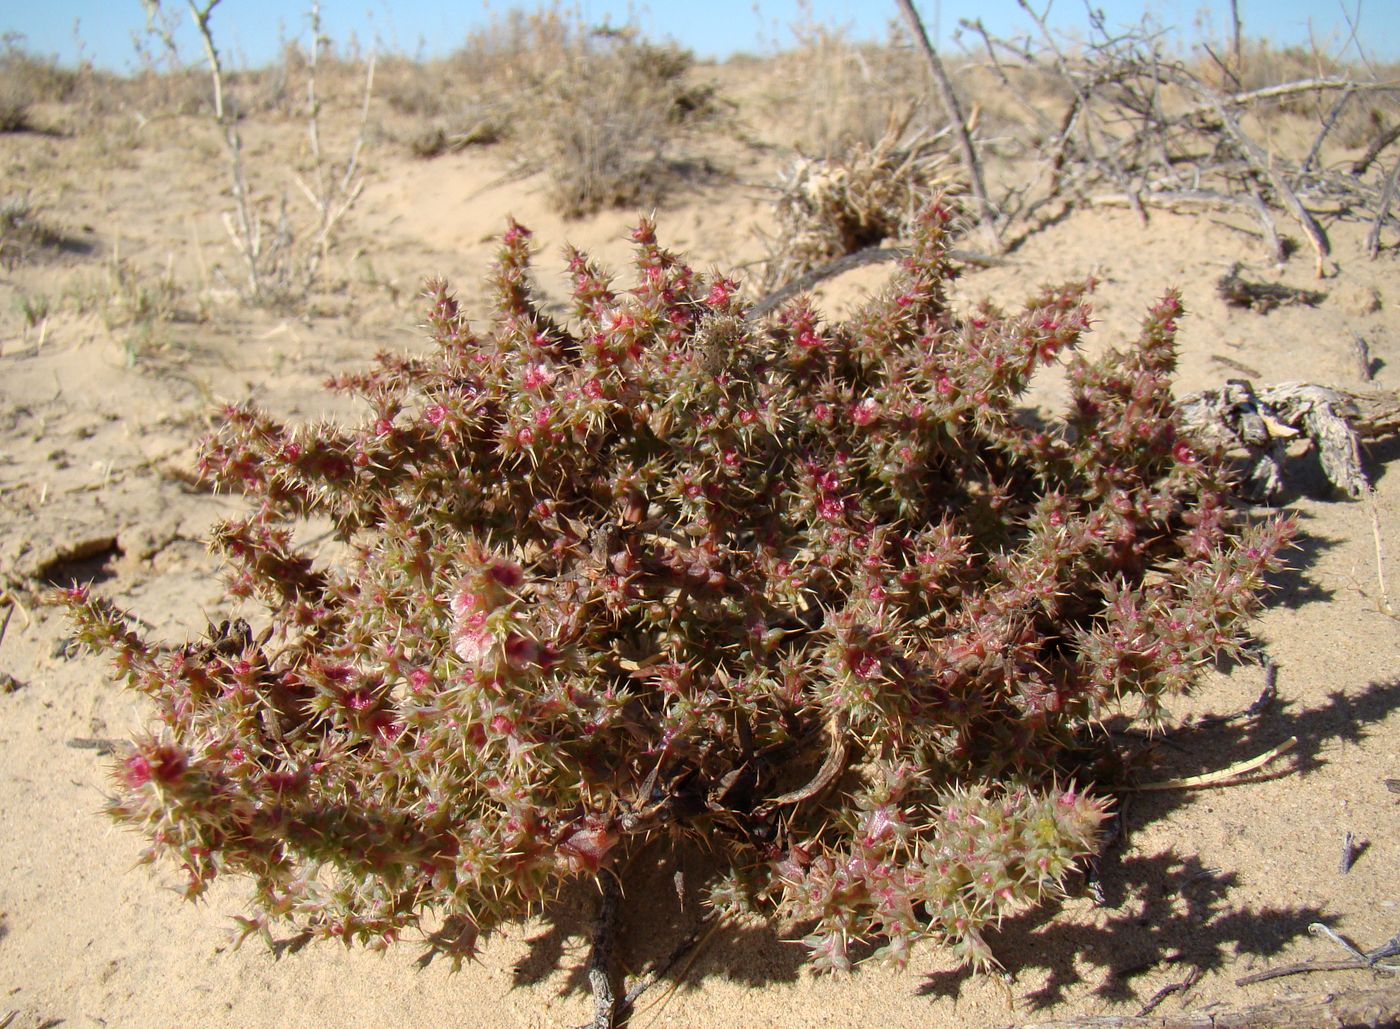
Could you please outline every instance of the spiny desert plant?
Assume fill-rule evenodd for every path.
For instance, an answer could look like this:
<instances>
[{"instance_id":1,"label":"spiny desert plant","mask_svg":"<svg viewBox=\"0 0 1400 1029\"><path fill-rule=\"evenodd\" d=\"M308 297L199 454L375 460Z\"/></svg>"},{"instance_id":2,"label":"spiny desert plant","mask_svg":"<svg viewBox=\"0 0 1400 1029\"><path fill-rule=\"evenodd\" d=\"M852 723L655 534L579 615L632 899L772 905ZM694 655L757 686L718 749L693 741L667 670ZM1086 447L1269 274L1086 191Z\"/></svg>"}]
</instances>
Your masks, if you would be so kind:
<instances>
[{"instance_id":1,"label":"spiny desert plant","mask_svg":"<svg viewBox=\"0 0 1400 1029\"><path fill-rule=\"evenodd\" d=\"M1056 889L1076 858L1094 850L1107 804L1080 752L1088 728L1120 708L1153 723L1214 655L1232 653L1292 527L1285 520L1239 525L1227 501L1220 456L1183 431L1169 389L1180 304L1172 293L1153 306L1128 352L1067 361L1073 403L1052 427L1025 424L1014 405L1034 373L1074 346L1089 324L1084 285L1044 289L1009 314L986 304L963 316L948 301L947 210L934 206L920 222L912 254L886 291L839 325L798 301L763 326L748 320L733 278L699 275L658 244L650 222L635 230L637 281L625 290L574 250L572 319L546 315L529 278L530 233L511 223L491 281L492 323L475 331L444 283L429 284L430 355L381 357L369 370L332 381L368 405L364 424L290 426L251 406L231 406L203 451L202 474L250 499L248 515L219 523L212 542L229 563L229 594L262 610L172 649L147 642L113 603L81 587L64 594L81 639L111 655L120 678L150 699L155 719L116 766L110 814L149 837L147 856L180 866L191 898L223 874L254 882L244 935L288 925L310 936L382 947L416 928L438 953L471 956L483 935L543 909L568 881L627 876L641 851L677 862L694 845L719 862L705 888L712 906L802 922L816 967L846 970L859 941L880 942L877 957L899 965L918 940L944 940L979 968L995 963L983 930ZM344 559L317 561L295 542L306 517L329 518L346 547Z\"/></svg>"}]
</instances>

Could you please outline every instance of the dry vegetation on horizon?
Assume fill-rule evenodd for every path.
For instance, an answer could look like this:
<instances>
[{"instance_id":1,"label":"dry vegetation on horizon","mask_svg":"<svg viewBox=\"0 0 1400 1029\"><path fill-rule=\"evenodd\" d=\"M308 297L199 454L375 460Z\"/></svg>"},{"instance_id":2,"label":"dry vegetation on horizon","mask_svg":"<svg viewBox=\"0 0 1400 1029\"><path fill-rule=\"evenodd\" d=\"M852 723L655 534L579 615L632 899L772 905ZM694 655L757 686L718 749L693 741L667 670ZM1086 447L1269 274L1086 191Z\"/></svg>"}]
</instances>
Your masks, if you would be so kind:
<instances>
[{"instance_id":1,"label":"dry vegetation on horizon","mask_svg":"<svg viewBox=\"0 0 1400 1029\"><path fill-rule=\"evenodd\" d=\"M295 179L335 166L363 141L362 167L405 155L426 159L470 147L500 154L507 176L542 174L549 205L569 219L606 209L665 210L711 186L768 190L776 205L765 285L771 288L847 248L878 244L936 189L965 183L927 68L903 31L884 44L854 44L820 25L804 28L793 50L708 64L671 45L653 45L630 30L594 30L552 10L500 18L445 59L417 62L393 55L378 58L365 110L366 55L323 47L314 66L306 47L290 42L272 66L224 73L230 125L247 136L249 218L265 263L300 261L302 268L277 267L280 288L250 294L226 239L172 229L156 263L124 253L123 230L87 206L82 188L55 159L60 140L93 167L132 165L141 153L176 145L186 150L190 191L202 191L207 214L232 213L227 153L219 150L208 70L199 59L178 60L152 42L139 72L121 77L32 55L11 38L0 58L0 132L29 136L0 177L0 259L11 270L5 306L30 321L33 310L91 309L94 281L105 279L132 321L154 323L176 311L205 314L231 299L331 312L354 286L353 256L341 253L329 280L317 282L308 249L325 256L356 216L349 208L317 249L307 244L317 221ZM1230 208L1251 217L1275 255L1318 240L1294 201L1323 218L1374 218L1377 238L1394 245L1395 212L1378 217L1400 127L1400 71L1247 41L1236 60L1172 58L1146 29L1072 48L1030 26L1025 38L999 40L968 24L965 53L948 57L991 188L999 237L1011 247L1071 205L1126 202L1143 214L1154 204ZM308 81L314 81L326 153L307 149ZM258 166L262 152L292 145L291 169ZM46 263L38 279L20 268Z\"/></svg>"}]
</instances>

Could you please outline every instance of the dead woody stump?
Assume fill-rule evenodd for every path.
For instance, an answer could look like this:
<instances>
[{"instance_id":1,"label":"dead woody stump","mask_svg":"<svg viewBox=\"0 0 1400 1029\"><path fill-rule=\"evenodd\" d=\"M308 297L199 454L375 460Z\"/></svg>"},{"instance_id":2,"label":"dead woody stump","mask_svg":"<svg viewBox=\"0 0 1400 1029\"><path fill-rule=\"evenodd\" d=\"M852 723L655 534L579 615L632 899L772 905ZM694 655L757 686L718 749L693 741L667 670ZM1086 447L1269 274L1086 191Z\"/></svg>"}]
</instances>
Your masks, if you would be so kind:
<instances>
[{"instance_id":1,"label":"dead woody stump","mask_svg":"<svg viewBox=\"0 0 1400 1029\"><path fill-rule=\"evenodd\" d=\"M1360 457L1360 443L1395 435L1400 429L1400 394L1382 391L1354 392L1306 383L1281 383L1256 390L1248 380L1232 379L1219 389L1207 390L1184 398L1181 407L1185 423L1209 441L1231 449L1243 449L1248 455L1247 480L1253 494L1265 498L1277 496L1283 488L1282 462L1289 443L1304 436L1313 443L1325 476L1341 492L1352 497L1363 497L1371 488Z\"/></svg>"}]
</instances>

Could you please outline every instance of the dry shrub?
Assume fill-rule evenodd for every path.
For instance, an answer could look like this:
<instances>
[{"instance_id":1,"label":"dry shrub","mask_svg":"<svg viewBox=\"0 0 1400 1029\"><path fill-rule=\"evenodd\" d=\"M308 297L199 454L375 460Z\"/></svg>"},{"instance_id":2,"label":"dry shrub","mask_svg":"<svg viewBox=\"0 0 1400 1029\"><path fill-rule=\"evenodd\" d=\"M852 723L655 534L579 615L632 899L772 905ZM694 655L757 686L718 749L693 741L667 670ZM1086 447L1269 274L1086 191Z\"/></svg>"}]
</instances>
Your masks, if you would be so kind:
<instances>
[{"instance_id":1,"label":"dry shrub","mask_svg":"<svg viewBox=\"0 0 1400 1029\"><path fill-rule=\"evenodd\" d=\"M29 102L26 96L7 81L0 81L0 133L7 133L23 131L29 127L28 113L29 109Z\"/></svg>"},{"instance_id":2,"label":"dry shrub","mask_svg":"<svg viewBox=\"0 0 1400 1029\"><path fill-rule=\"evenodd\" d=\"M62 101L72 94L76 78L73 72L60 68L54 59L36 56L21 47L16 37L8 37L0 51L0 132L17 132L31 128L29 116L31 106L36 103Z\"/></svg>"},{"instance_id":3,"label":"dry shrub","mask_svg":"<svg viewBox=\"0 0 1400 1029\"><path fill-rule=\"evenodd\" d=\"M0 204L0 265L9 268L62 245L64 236L41 215L38 207L28 193L9 195Z\"/></svg>"},{"instance_id":4,"label":"dry shrub","mask_svg":"<svg viewBox=\"0 0 1400 1029\"><path fill-rule=\"evenodd\" d=\"M453 61L470 69L483 89L470 111L476 124L504 124L523 168L546 171L553 205L567 217L582 217L603 208L658 204L683 166L671 151L686 128L715 113L713 91L689 81L694 58L687 50L645 42L633 29L589 28L555 9L529 14L514 12L473 36Z\"/></svg>"},{"instance_id":5,"label":"dry shrub","mask_svg":"<svg viewBox=\"0 0 1400 1029\"><path fill-rule=\"evenodd\" d=\"M688 129L711 118L717 110L712 88L692 82L693 57L687 50L645 42L633 29L591 28L557 7L534 12L511 11L470 36L462 48L445 61L420 67L418 75L399 76L388 100L399 111L427 119L404 140L414 156L431 157L470 146L509 142L520 170L546 172L553 206L569 218L586 215L606 207L656 206L686 167L676 156L677 142Z\"/></svg>"},{"instance_id":6,"label":"dry shrub","mask_svg":"<svg viewBox=\"0 0 1400 1029\"><path fill-rule=\"evenodd\" d=\"M766 104L775 122L776 141L808 154L832 156L859 142L873 147L882 138L894 113L926 100L933 90L924 66L909 47L893 40L885 44L853 44L841 30L815 25L794 26L798 45L775 56L772 66L773 78ZM936 117L938 113L925 107L924 116Z\"/></svg>"},{"instance_id":7,"label":"dry shrub","mask_svg":"<svg viewBox=\"0 0 1400 1029\"><path fill-rule=\"evenodd\" d=\"M640 41L629 34L586 37L569 55L568 61L537 81L533 105L520 112L517 141L528 164L545 169L554 206L567 217L582 217L604 207L657 206L686 166L672 153L673 145L686 127L713 112L712 96L705 90L690 86L685 80L693 59L687 51Z\"/></svg>"},{"instance_id":8,"label":"dry shrub","mask_svg":"<svg viewBox=\"0 0 1400 1029\"><path fill-rule=\"evenodd\" d=\"M874 146L856 142L836 157L818 158L799 156L779 178L775 203L776 233L767 240L769 252L761 284L765 290L775 289L839 257L894 239L910 238L918 216L935 195L942 194L946 202L965 191L945 143L946 135L909 134L909 115L889 125Z\"/></svg>"}]
</instances>

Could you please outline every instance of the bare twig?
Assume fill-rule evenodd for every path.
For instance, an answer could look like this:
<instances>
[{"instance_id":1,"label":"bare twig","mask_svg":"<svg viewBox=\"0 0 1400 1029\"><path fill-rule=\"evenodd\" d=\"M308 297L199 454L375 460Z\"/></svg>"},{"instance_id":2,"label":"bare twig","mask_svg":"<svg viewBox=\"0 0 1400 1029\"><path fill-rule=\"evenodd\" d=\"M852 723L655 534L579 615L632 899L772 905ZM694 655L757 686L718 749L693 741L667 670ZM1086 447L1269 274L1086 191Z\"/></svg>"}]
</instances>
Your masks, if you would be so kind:
<instances>
[{"instance_id":1,"label":"bare twig","mask_svg":"<svg viewBox=\"0 0 1400 1029\"><path fill-rule=\"evenodd\" d=\"M1227 132L1256 173L1269 182L1278 197L1303 229L1316 252L1318 277L1322 277L1325 270L1325 258L1330 252L1330 244L1322 227L1302 203L1293 189L1282 177L1268 156L1242 129L1237 118L1225 103L1204 84L1191 77L1180 75L1181 80L1200 95L1211 106Z\"/></svg>"},{"instance_id":2,"label":"bare twig","mask_svg":"<svg viewBox=\"0 0 1400 1029\"><path fill-rule=\"evenodd\" d=\"M681 940L666 959L628 988L623 999L624 1011L630 1011L641 997L693 951L702 938L710 934L702 933L703 923Z\"/></svg>"},{"instance_id":3,"label":"bare twig","mask_svg":"<svg viewBox=\"0 0 1400 1029\"><path fill-rule=\"evenodd\" d=\"M1315 1029L1319 1026L1375 1026L1392 1024L1400 1008L1400 987L1390 986L1385 988L1329 993L1317 998L1283 997L1264 1004L1242 1008L1161 1015L1155 1013L1142 1016L1098 1016L1025 1024L1018 1029Z\"/></svg>"},{"instance_id":4,"label":"bare twig","mask_svg":"<svg viewBox=\"0 0 1400 1029\"><path fill-rule=\"evenodd\" d=\"M320 140L320 116L322 104L318 92L318 72L321 52L327 41L322 33L319 1L313 0L309 13L312 41L308 64L307 103L308 134L313 164L314 187L297 177L295 181L316 212L317 220L303 264L303 288L308 290L313 286L328 252L336 228L358 199L364 188L363 178L357 178L359 159L366 139L376 66L376 55L372 53L367 61L358 131L342 173L337 176L329 176Z\"/></svg>"},{"instance_id":5,"label":"bare twig","mask_svg":"<svg viewBox=\"0 0 1400 1029\"><path fill-rule=\"evenodd\" d=\"M1368 148L1364 155L1353 164L1351 170L1353 175L1358 176L1364 174L1378 157L1380 153L1400 138L1400 122L1378 136Z\"/></svg>"},{"instance_id":6,"label":"bare twig","mask_svg":"<svg viewBox=\"0 0 1400 1029\"><path fill-rule=\"evenodd\" d=\"M1376 500L1374 489L1368 486L1362 495L1366 503L1371 524L1376 562L1376 574L1379 593L1377 603L1381 612L1393 618L1398 616L1389 597L1385 568L1386 562L1381 530L1379 510Z\"/></svg>"},{"instance_id":7,"label":"bare twig","mask_svg":"<svg viewBox=\"0 0 1400 1029\"><path fill-rule=\"evenodd\" d=\"M319 58L326 41L322 33L319 0L312 0L310 11L312 42L308 60L308 131L313 164L311 185L294 175L293 179L315 210L315 223L306 233L294 232L284 193L274 219L266 220L259 212L245 166L237 115L230 105L225 70L210 22L220 0L185 0L200 39L212 82L214 117L224 142L235 208L222 216L226 231L245 268L245 293L257 302L280 300L306 294L314 286L338 225L358 199L363 188L358 166L366 135L376 62L372 54L368 61L358 134L342 172L330 175L322 146L320 123L322 101L318 91ZM150 23L155 24L161 0L143 0Z\"/></svg>"},{"instance_id":8,"label":"bare twig","mask_svg":"<svg viewBox=\"0 0 1400 1029\"><path fill-rule=\"evenodd\" d=\"M1226 784L1244 774L1257 770L1291 749L1297 744L1295 736L1262 754L1214 772L1128 787L1133 791L1140 792L1203 788Z\"/></svg>"},{"instance_id":9,"label":"bare twig","mask_svg":"<svg viewBox=\"0 0 1400 1029\"><path fill-rule=\"evenodd\" d=\"M1363 844L1358 844L1352 832L1348 831L1344 835L1341 856L1339 864L1339 872L1343 875L1349 874L1357 858L1364 848Z\"/></svg>"},{"instance_id":10,"label":"bare twig","mask_svg":"<svg viewBox=\"0 0 1400 1029\"><path fill-rule=\"evenodd\" d=\"M219 126L228 157L228 165L235 206L234 214L225 217L225 224L235 249L243 259L246 266L249 293L258 298L264 294L263 267L265 258L261 223L253 210L242 154L242 142L235 115L225 105L225 73L210 23L213 12L222 0L208 0L202 7L193 0L187 0L187 5L201 40L209 67L212 84L215 121Z\"/></svg>"},{"instance_id":11,"label":"bare twig","mask_svg":"<svg viewBox=\"0 0 1400 1029\"><path fill-rule=\"evenodd\" d=\"M1389 215L1389 210L1397 190L1397 180L1400 180L1400 160L1397 159L1386 179L1366 243L1367 253L1372 260L1379 256L1381 232L1384 224Z\"/></svg>"},{"instance_id":12,"label":"bare twig","mask_svg":"<svg viewBox=\"0 0 1400 1029\"><path fill-rule=\"evenodd\" d=\"M1309 927L1310 935L1327 937L1348 953L1350 957L1343 959L1308 961L1278 967L1236 979L1236 985L1242 986L1289 976L1324 971L1336 971L1368 969L1389 972L1400 971L1400 965L1383 963L1383 959L1400 955L1400 933L1394 936L1384 944L1370 951L1363 952L1325 925L1314 922Z\"/></svg>"},{"instance_id":13,"label":"bare twig","mask_svg":"<svg viewBox=\"0 0 1400 1029\"><path fill-rule=\"evenodd\" d=\"M1271 209L1280 207L1299 225L1315 253L1319 272L1325 273L1331 245L1316 211L1321 200L1328 209L1375 218L1382 186L1335 167L1321 167L1322 151L1350 102L1363 93L1400 93L1400 84L1389 81L1362 81L1341 75L1323 75L1251 89L1240 89L1236 61L1216 59L1235 90L1221 93L1166 50L1146 25L1111 37L1096 20L1089 40L1071 51L1058 43L1043 14L1027 0L1016 0L1040 32L1038 45L1000 40L979 23L963 23L978 35L998 78L1029 119L1034 148L1048 171L1037 197L1021 196L1017 206L1002 205L1000 225L1004 233L1014 219L1029 219L1051 203L1072 204L1090 195L1093 202L1125 203L1144 221L1150 208L1207 205L1247 210L1258 222L1272 257L1281 264L1287 255ZM1295 159L1251 134L1243 114L1295 96L1338 94ZM1016 65L1052 79L1068 93L1054 116L1015 87ZM1388 202L1380 213L1380 224L1390 219ZM1114 190L1109 197L1099 192L1106 184Z\"/></svg>"},{"instance_id":14,"label":"bare twig","mask_svg":"<svg viewBox=\"0 0 1400 1029\"><path fill-rule=\"evenodd\" d=\"M1233 62L1236 73L1242 71L1242 21L1239 10L1238 0L1230 0L1230 4L1232 24L1232 39L1231 37Z\"/></svg>"},{"instance_id":15,"label":"bare twig","mask_svg":"<svg viewBox=\"0 0 1400 1029\"><path fill-rule=\"evenodd\" d=\"M756 322L780 307L789 300L829 279L861 267L908 257L909 250L899 247L870 247L834 259L761 297L748 311L747 321ZM1007 263L1006 259L953 247L948 254L958 261L983 267L1001 266Z\"/></svg>"},{"instance_id":16,"label":"bare twig","mask_svg":"<svg viewBox=\"0 0 1400 1029\"><path fill-rule=\"evenodd\" d=\"M1000 249L995 213L986 188L981 163L957 98L940 57L930 41L920 17L911 0L896 0L931 70L940 95L940 99L951 121L962 159L967 169L972 190L980 206L980 220L996 250Z\"/></svg>"},{"instance_id":17,"label":"bare twig","mask_svg":"<svg viewBox=\"0 0 1400 1029\"><path fill-rule=\"evenodd\" d=\"M1344 90L1324 119L1312 144L1300 165L1299 172L1301 176L1307 173L1318 156L1324 141L1335 125L1343 110L1356 91L1353 84L1349 84Z\"/></svg>"},{"instance_id":18,"label":"bare twig","mask_svg":"<svg viewBox=\"0 0 1400 1029\"><path fill-rule=\"evenodd\" d=\"M1141 1018L1152 1013L1170 994L1188 991L1200 979L1200 969L1193 966L1185 979L1179 982L1166 985L1157 991L1154 995L1137 1013L1137 1017Z\"/></svg>"}]
</instances>

